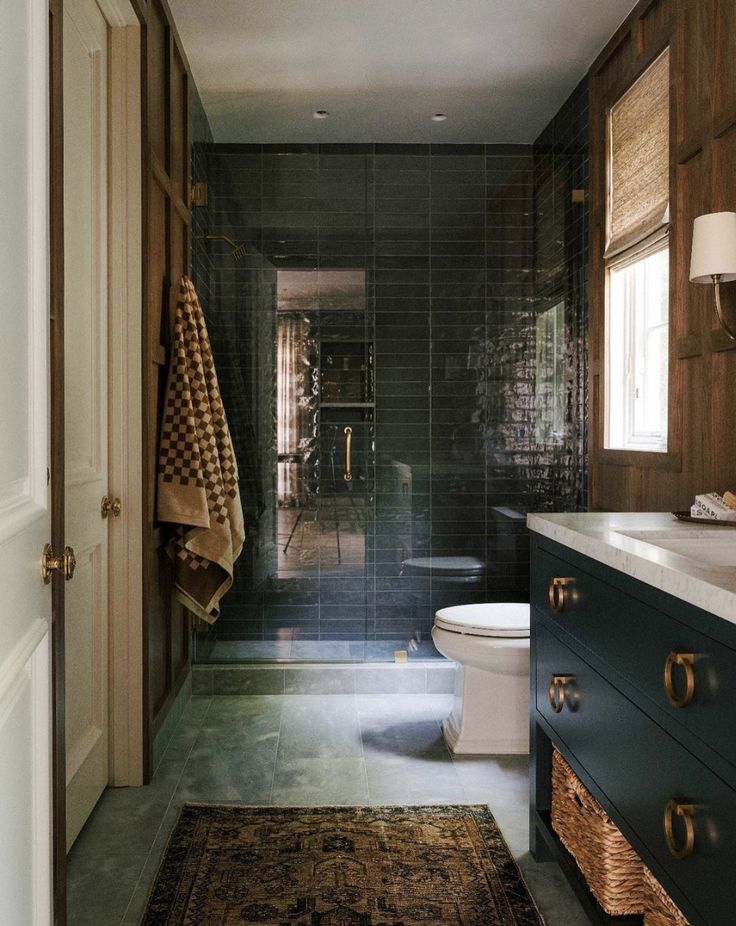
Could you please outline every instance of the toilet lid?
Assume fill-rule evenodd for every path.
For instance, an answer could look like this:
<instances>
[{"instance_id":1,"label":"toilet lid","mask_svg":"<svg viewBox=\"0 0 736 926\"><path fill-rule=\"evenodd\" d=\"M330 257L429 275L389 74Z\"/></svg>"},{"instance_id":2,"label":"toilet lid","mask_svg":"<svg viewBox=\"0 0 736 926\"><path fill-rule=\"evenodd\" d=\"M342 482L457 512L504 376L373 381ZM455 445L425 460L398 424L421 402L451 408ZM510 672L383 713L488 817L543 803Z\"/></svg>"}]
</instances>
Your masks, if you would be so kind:
<instances>
[{"instance_id":1,"label":"toilet lid","mask_svg":"<svg viewBox=\"0 0 736 926\"><path fill-rule=\"evenodd\" d=\"M479 575L485 573L485 565L483 561L475 557L469 556L437 556L433 557L421 557L406 559L401 566L411 573L431 573L435 575Z\"/></svg>"},{"instance_id":2,"label":"toilet lid","mask_svg":"<svg viewBox=\"0 0 736 926\"><path fill-rule=\"evenodd\" d=\"M530 605L521 603L482 603L444 608L435 613L435 625L443 629L468 635L510 638L528 638L530 634Z\"/></svg>"}]
</instances>

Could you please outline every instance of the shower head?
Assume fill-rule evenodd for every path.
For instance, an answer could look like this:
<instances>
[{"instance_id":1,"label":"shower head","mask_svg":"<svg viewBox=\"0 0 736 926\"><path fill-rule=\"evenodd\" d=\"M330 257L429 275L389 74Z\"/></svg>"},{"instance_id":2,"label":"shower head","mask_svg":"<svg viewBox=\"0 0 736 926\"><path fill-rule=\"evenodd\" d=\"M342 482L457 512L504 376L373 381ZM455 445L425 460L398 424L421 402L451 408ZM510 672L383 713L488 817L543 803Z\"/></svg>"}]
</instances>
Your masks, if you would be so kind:
<instances>
[{"instance_id":1,"label":"shower head","mask_svg":"<svg viewBox=\"0 0 736 926\"><path fill-rule=\"evenodd\" d=\"M198 236L197 240L218 240L223 241L229 245L232 250L231 255L236 262L242 259L247 253L246 243L242 242L236 242L227 235L205 233L204 235Z\"/></svg>"}]
</instances>

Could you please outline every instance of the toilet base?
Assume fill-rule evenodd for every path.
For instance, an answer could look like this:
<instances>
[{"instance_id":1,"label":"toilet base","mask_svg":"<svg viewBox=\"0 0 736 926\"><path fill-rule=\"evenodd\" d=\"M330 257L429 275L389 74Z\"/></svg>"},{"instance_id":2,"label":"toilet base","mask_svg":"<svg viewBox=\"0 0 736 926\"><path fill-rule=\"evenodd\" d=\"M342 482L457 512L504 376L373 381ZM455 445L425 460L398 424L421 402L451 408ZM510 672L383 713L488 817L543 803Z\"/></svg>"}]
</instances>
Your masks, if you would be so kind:
<instances>
[{"instance_id":1,"label":"toilet base","mask_svg":"<svg viewBox=\"0 0 736 926\"><path fill-rule=\"evenodd\" d=\"M458 664L456 668L454 697L451 714L442 724L443 735L450 750L456 755L494 755L529 754L529 680L527 675L512 675L485 671L471 666L462 666Z\"/></svg>"}]
</instances>

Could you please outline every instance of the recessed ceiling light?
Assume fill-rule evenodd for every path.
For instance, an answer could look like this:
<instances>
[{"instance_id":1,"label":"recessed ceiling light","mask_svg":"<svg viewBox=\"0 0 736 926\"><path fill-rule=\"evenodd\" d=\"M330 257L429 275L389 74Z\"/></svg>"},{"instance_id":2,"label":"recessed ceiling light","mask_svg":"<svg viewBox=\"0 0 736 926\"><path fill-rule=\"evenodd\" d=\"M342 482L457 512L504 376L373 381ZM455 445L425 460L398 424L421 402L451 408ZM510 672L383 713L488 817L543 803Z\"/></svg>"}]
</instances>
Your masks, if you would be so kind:
<instances>
[{"instance_id":1,"label":"recessed ceiling light","mask_svg":"<svg viewBox=\"0 0 736 926\"><path fill-rule=\"evenodd\" d=\"M330 115L328 111L324 110L317 110L313 112L313 118L321 120L327 119Z\"/></svg>"},{"instance_id":2,"label":"recessed ceiling light","mask_svg":"<svg viewBox=\"0 0 736 926\"><path fill-rule=\"evenodd\" d=\"M431 116L432 121L438 122L442 122L447 120L447 115L443 113L436 113Z\"/></svg>"}]
</instances>

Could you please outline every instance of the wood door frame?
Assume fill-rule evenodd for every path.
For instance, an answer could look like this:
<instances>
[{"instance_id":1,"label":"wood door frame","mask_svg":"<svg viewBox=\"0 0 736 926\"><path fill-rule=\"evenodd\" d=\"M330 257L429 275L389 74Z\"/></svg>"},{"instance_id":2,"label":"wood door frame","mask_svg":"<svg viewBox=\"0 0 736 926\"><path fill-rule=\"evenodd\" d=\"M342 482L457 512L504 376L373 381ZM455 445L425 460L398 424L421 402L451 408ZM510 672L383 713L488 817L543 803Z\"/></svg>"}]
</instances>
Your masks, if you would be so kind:
<instances>
[{"instance_id":1,"label":"wood door frame","mask_svg":"<svg viewBox=\"0 0 736 926\"><path fill-rule=\"evenodd\" d=\"M110 276L108 342L109 378L109 493L122 499L123 514L111 522L109 538L109 608L110 784L114 786L137 786L143 784L143 715L142 538L143 534L142 403L142 151L141 30L139 20L129 0L96 0L110 24L110 53L109 263Z\"/></svg>"},{"instance_id":2,"label":"wood door frame","mask_svg":"<svg viewBox=\"0 0 736 926\"><path fill-rule=\"evenodd\" d=\"M109 491L122 496L125 514L111 528L109 550L109 670L110 785L142 785L144 766L143 716L142 533L142 400L141 396L142 290L142 33L139 14L129 0L97 0L110 28L109 171L109 304L108 349L109 373ZM49 102L50 113L49 226L50 248L50 386L51 420L50 480L52 503L52 541L56 550L69 541L64 536L64 266L63 33L63 0L49 0ZM53 596L52 687L53 712L53 921L58 926L66 925L66 799L64 593L63 582L54 580Z\"/></svg>"},{"instance_id":3,"label":"wood door frame","mask_svg":"<svg viewBox=\"0 0 736 926\"><path fill-rule=\"evenodd\" d=\"M49 476L51 500L51 543L54 550L63 549L65 512L64 467L64 231L63 62L63 0L49 0L49 212L50 382L50 431ZM51 637L52 689L52 831L53 923L57 926L65 926L67 898L66 882L66 802L64 584L56 575L52 582L52 633Z\"/></svg>"}]
</instances>

